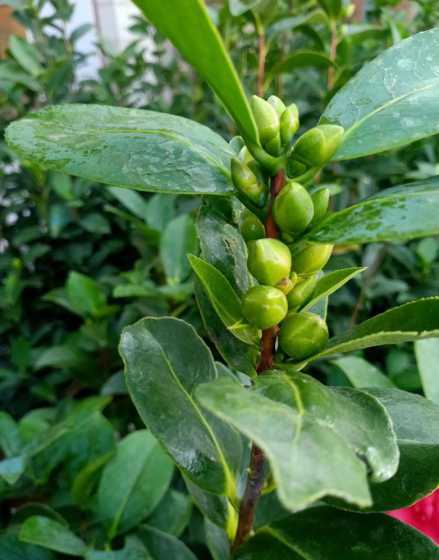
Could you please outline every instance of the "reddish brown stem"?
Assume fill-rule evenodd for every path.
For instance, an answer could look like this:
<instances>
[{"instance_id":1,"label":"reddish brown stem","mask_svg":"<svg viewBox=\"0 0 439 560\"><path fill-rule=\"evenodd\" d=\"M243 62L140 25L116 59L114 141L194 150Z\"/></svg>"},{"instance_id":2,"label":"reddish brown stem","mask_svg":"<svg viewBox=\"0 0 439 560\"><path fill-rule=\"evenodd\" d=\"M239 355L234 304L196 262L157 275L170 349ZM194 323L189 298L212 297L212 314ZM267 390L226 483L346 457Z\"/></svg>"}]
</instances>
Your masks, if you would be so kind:
<instances>
[{"instance_id":1,"label":"reddish brown stem","mask_svg":"<svg viewBox=\"0 0 439 560\"><path fill-rule=\"evenodd\" d=\"M248 477L244 494L242 499L239 514L238 527L232 549L235 550L246 541L251 533L253 525L256 506L261 494L265 477L265 457L263 451L253 443L251 454ZM261 345L261 355L256 370L259 375L272 368L278 331L279 327L277 325L269 329L264 330L262 334ZM278 230L272 216L272 208L275 197L279 194L285 183L285 175L283 171L279 171L271 180L271 193L269 210L265 226L267 237L278 238Z\"/></svg>"}]
</instances>

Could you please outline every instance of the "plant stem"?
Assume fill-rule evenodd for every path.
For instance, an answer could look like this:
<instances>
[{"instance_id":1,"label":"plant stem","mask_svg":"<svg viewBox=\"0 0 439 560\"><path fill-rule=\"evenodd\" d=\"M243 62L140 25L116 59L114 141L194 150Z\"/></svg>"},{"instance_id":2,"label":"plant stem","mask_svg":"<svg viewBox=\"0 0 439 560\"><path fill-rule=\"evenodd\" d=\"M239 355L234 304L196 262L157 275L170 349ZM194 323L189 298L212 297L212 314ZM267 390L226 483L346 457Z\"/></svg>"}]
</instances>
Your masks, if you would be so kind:
<instances>
[{"instance_id":1,"label":"plant stem","mask_svg":"<svg viewBox=\"0 0 439 560\"><path fill-rule=\"evenodd\" d=\"M265 87L265 76L266 54L266 50L265 31L263 26L258 15L254 13L253 14L255 21L255 27L258 37L258 61L257 84L257 95L263 98Z\"/></svg>"},{"instance_id":2,"label":"plant stem","mask_svg":"<svg viewBox=\"0 0 439 560\"><path fill-rule=\"evenodd\" d=\"M330 50L330 54L329 54L331 61L335 62L337 53L337 25L335 20L331 20L331 31ZM335 71L332 65L328 69L328 77L327 81L328 89L330 90L333 88L335 79Z\"/></svg>"},{"instance_id":3,"label":"plant stem","mask_svg":"<svg viewBox=\"0 0 439 560\"><path fill-rule=\"evenodd\" d=\"M261 494L265 477L265 457L263 452L257 445L253 444L252 446L248 477L240 508L238 526L232 549L234 551L245 542L251 533L257 504ZM261 355L256 370L260 376L263 372L272 368L276 344L276 340L279 329L277 325L269 329L264 330L262 334L261 345ZM265 226L267 237L277 238L279 233L272 215L272 208L275 197L279 194L285 183L285 175L283 169L271 178L271 193L269 210Z\"/></svg>"}]
</instances>

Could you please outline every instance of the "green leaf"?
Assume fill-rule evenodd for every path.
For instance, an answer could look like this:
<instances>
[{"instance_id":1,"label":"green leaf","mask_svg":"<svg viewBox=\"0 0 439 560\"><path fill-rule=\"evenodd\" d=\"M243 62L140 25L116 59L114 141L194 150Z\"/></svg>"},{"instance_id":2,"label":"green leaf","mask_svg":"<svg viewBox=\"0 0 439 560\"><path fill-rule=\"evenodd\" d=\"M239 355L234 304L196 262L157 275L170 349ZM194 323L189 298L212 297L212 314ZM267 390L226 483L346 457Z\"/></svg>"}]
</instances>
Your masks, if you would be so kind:
<instances>
[{"instance_id":1,"label":"green leaf","mask_svg":"<svg viewBox=\"0 0 439 560\"><path fill-rule=\"evenodd\" d=\"M110 187L109 192L126 208L136 216L145 222L147 217L148 211L148 203L142 195L134 191L122 188L116 187Z\"/></svg>"},{"instance_id":2,"label":"green leaf","mask_svg":"<svg viewBox=\"0 0 439 560\"><path fill-rule=\"evenodd\" d=\"M81 226L87 231L91 233L104 235L110 233L111 229L110 223L108 221L105 217L98 213L90 213L82 218L80 221Z\"/></svg>"},{"instance_id":3,"label":"green leaf","mask_svg":"<svg viewBox=\"0 0 439 560\"><path fill-rule=\"evenodd\" d=\"M250 142L257 145L259 142L257 129L246 97L241 83L235 69L218 32L211 20L207 11L203 0L186 0L177 3L173 0L162 0L158 2L151 2L147 0L133 0L137 5L162 34L169 38L184 57L190 62L216 93L237 124L242 135Z\"/></svg>"},{"instance_id":4,"label":"green leaf","mask_svg":"<svg viewBox=\"0 0 439 560\"><path fill-rule=\"evenodd\" d=\"M434 338L421 340L415 342L415 354L425 396L429 399L439 405L439 340Z\"/></svg>"},{"instance_id":5,"label":"green leaf","mask_svg":"<svg viewBox=\"0 0 439 560\"><path fill-rule=\"evenodd\" d=\"M179 537L189 523L192 511L192 501L188 495L170 488L162 499L153 513L148 520L148 525L155 528L177 537Z\"/></svg>"},{"instance_id":6,"label":"green leaf","mask_svg":"<svg viewBox=\"0 0 439 560\"><path fill-rule=\"evenodd\" d=\"M434 491L439 485L439 473L437 467L439 459L439 406L420 396L396 389L384 389L374 388L368 390L385 408L390 416L395 430L400 451L400 463L397 473L391 479L380 484L372 484L371 489L374 503L370 509L374 511L386 511L406 507L410 505Z\"/></svg>"},{"instance_id":7,"label":"green leaf","mask_svg":"<svg viewBox=\"0 0 439 560\"><path fill-rule=\"evenodd\" d=\"M319 68L317 69L332 67L336 66L335 62L327 55L321 52L310 50L297 50L286 58L276 63L270 70L270 75L274 75L286 73L290 73L297 69L309 67Z\"/></svg>"},{"instance_id":8,"label":"green leaf","mask_svg":"<svg viewBox=\"0 0 439 560\"><path fill-rule=\"evenodd\" d=\"M238 339L247 344L258 344L260 338L258 330L245 322L242 310L241 300L225 276L211 264L193 255L188 258L191 265L201 283L213 306L219 317L230 332Z\"/></svg>"},{"instance_id":9,"label":"green leaf","mask_svg":"<svg viewBox=\"0 0 439 560\"><path fill-rule=\"evenodd\" d=\"M167 279L167 282L172 285L176 285L186 280L190 273L190 267L187 254L196 252L198 248L198 243L195 225L190 215L186 214L178 217L173 220L168 224L161 237L160 248L160 255Z\"/></svg>"},{"instance_id":10,"label":"green leaf","mask_svg":"<svg viewBox=\"0 0 439 560\"><path fill-rule=\"evenodd\" d=\"M416 140L439 133L439 106L436 95L439 81L434 62L439 53L439 29L435 28L415 35L394 45L368 64L334 96L322 116L322 122L340 125L346 129L344 140L334 158L338 160L349 159L368 155L407 145Z\"/></svg>"},{"instance_id":11,"label":"green leaf","mask_svg":"<svg viewBox=\"0 0 439 560\"><path fill-rule=\"evenodd\" d=\"M374 514L367 515L340 511L329 507L316 507L291 516L259 531L256 535L237 555L237 560L266 560L273 558L287 560L366 560L377 557L381 560L413 560L417 558L424 560L438 560L438 547L429 539L414 529L386 515Z\"/></svg>"},{"instance_id":12,"label":"green leaf","mask_svg":"<svg viewBox=\"0 0 439 560\"><path fill-rule=\"evenodd\" d=\"M298 27L305 25L324 24L328 25L329 21L327 14L322 9L317 9L296 16L283 18L273 24L268 28L267 33L268 38L272 38L279 33L286 32L291 32Z\"/></svg>"},{"instance_id":13,"label":"green leaf","mask_svg":"<svg viewBox=\"0 0 439 560\"><path fill-rule=\"evenodd\" d=\"M59 552L73 556L83 556L86 551L86 547L85 543L64 525L52 519L42 516L31 516L22 525L19 536L20 540Z\"/></svg>"},{"instance_id":14,"label":"green leaf","mask_svg":"<svg viewBox=\"0 0 439 560\"><path fill-rule=\"evenodd\" d=\"M123 549L114 551L106 551L88 550L85 556L85 560L153 560L152 558L143 544L136 536L127 536L126 543Z\"/></svg>"},{"instance_id":15,"label":"green leaf","mask_svg":"<svg viewBox=\"0 0 439 560\"><path fill-rule=\"evenodd\" d=\"M132 433L125 437L119 444L115 455L104 468L97 495L97 514L108 525L108 534L110 539L120 532L124 532L136 526L152 512L160 501L168 488L171 481L173 470L172 462L160 446L156 439L146 430L140 430Z\"/></svg>"},{"instance_id":16,"label":"green leaf","mask_svg":"<svg viewBox=\"0 0 439 560\"><path fill-rule=\"evenodd\" d=\"M232 198L224 199L204 200L198 217L197 226L198 236L200 240L201 256L222 273L240 297L250 289L250 278L247 266L247 250L245 242L237 228L232 224L237 222L239 214L242 210L242 205ZM238 340L225 328L224 324L213 307L203 289L197 284L196 289L197 301L206 331L220 354L231 368L241 371L251 376L255 373L255 364L259 353L254 348Z\"/></svg>"},{"instance_id":17,"label":"green leaf","mask_svg":"<svg viewBox=\"0 0 439 560\"><path fill-rule=\"evenodd\" d=\"M120 352L125 365L128 389L139 413L146 425L163 445L182 471L195 483L211 493L233 496L236 492L234 474L241 462L242 448L238 434L209 417L194 400L193 393L198 384L216 379L218 375L211 352L191 326L180 320L172 318L146 318L124 329L121 337Z\"/></svg>"},{"instance_id":18,"label":"green leaf","mask_svg":"<svg viewBox=\"0 0 439 560\"><path fill-rule=\"evenodd\" d=\"M282 504L291 511L297 511L328 495L337 496L363 507L371 504L367 480L367 470L360 456L365 459L377 480L386 480L394 474L398 465L398 451L390 420L381 405L368 395L352 389L334 390L325 387L310 377L295 373L288 376L278 373L258 378L254 392L247 390L230 377L199 386L195 395L206 408L234 426L263 449L269 460Z\"/></svg>"},{"instance_id":19,"label":"green leaf","mask_svg":"<svg viewBox=\"0 0 439 560\"><path fill-rule=\"evenodd\" d=\"M376 367L362 358L353 356L348 356L334 360L333 363L342 370L349 381L354 387L359 388L375 387L380 388L394 388L393 382Z\"/></svg>"},{"instance_id":20,"label":"green leaf","mask_svg":"<svg viewBox=\"0 0 439 560\"><path fill-rule=\"evenodd\" d=\"M67 296L71 306L80 316L100 316L106 305L106 296L101 287L95 280L83 274L71 270L69 274L66 285Z\"/></svg>"},{"instance_id":21,"label":"green leaf","mask_svg":"<svg viewBox=\"0 0 439 560\"><path fill-rule=\"evenodd\" d=\"M152 527L141 527L136 536L144 543L154 560L197 560L196 556L188 549L184 543L173 536L158 530Z\"/></svg>"},{"instance_id":22,"label":"green leaf","mask_svg":"<svg viewBox=\"0 0 439 560\"><path fill-rule=\"evenodd\" d=\"M358 267L353 267L351 268L341 269L331 272L326 273L319 279L314 291L311 299L303 308L304 311L312 308L322 299L327 297L339 289L350 280L367 269L366 268Z\"/></svg>"},{"instance_id":23,"label":"green leaf","mask_svg":"<svg viewBox=\"0 0 439 560\"><path fill-rule=\"evenodd\" d=\"M12 123L8 128L6 135L8 144L22 157L48 169L53 169L90 180L115 186L147 191L183 194L201 194L224 195L234 191L230 176L230 163L231 153L226 142L218 135L206 127L185 118L150 111L93 105L63 105L49 107Z\"/></svg>"},{"instance_id":24,"label":"green leaf","mask_svg":"<svg viewBox=\"0 0 439 560\"><path fill-rule=\"evenodd\" d=\"M14 530L3 532L0 536L0 560L54 560L54 557L50 551L46 549L19 541Z\"/></svg>"},{"instance_id":25,"label":"green leaf","mask_svg":"<svg viewBox=\"0 0 439 560\"><path fill-rule=\"evenodd\" d=\"M355 205L329 215L305 237L315 242L344 244L369 243L383 241L400 241L439 234L439 224L437 218L439 210L439 178L433 178L385 190Z\"/></svg>"},{"instance_id":26,"label":"green leaf","mask_svg":"<svg viewBox=\"0 0 439 560\"><path fill-rule=\"evenodd\" d=\"M228 0L229 9L231 14L236 17L240 16L252 9L262 2L262 0Z\"/></svg>"},{"instance_id":27,"label":"green leaf","mask_svg":"<svg viewBox=\"0 0 439 560\"><path fill-rule=\"evenodd\" d=\"M230 542L225 531L215 524L206 519L205 518L204 523L206 543L213 558L213 560L231 560Z\"/></svg>"},{"instance_id":28,"label":"green leaf","mask_svg":"<svg viewBox=\"0 0 439 560\"><path fill-rule=\"evenodd\" d=\"M344 353L363 349L375 346L394 344L425 338L439 337L439 297L430 297L416 300L391 309L368 320L355 327L347 333L330 339L328 346L321 352L308 359L306 363L312 362L318 359L340 353ZM299 367L304 367L306 362L302 362Z\"/></svg>"},{"instance_id":29,"label":"green leaf","mask_svg":"<svg viewBox=\"0 0 439 560\"><path fill-rule=\"evenodd\" d=\"M38 60L38 54L34 46L33 46L24 39L15 35L10 38L9 47L11 53L23 69L30 73L34 77L36 77L44 70Z\"/></svg>"}]
</instances>

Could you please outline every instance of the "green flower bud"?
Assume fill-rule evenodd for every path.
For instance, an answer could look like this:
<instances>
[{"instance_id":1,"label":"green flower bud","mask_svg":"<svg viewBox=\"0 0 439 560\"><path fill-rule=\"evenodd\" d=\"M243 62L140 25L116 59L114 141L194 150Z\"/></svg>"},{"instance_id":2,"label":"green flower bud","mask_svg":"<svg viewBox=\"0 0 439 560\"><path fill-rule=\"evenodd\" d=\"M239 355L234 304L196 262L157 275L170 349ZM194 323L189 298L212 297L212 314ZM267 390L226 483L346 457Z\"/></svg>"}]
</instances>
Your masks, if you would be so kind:
<instances>
[{"instance_id":1,"label":"green flower bud","mask_svg":"<svg viewBox=\"0 0 439 560\"><path fill-rule=\"evenodd\" d=\"M290 310L291 309L297 309L304 305L311 297L314 291L318 281L318 274L313 275L299 278L293 289L289 292L287 297Z\"/></svg>"},{"instance_id":2,"label":"green flower bud","mask_svg":"<svg viewBox=\"0 0 439 560\"><path fill-rule=\"evenodd\" d=\"M279 132L279 117L277 111L272 105L262 98L254 95L251 98L250 102L253 113L259 132L261 141L263 144L273 139Z\"/></svg>"},{"instance_id":3,"label":"green flower bud","mask_svg":"<svg viewBox=\"0 0 439 560\"><path fill-rule=\"evenodd\" d=\"M248 268L251 274L262 284L274 286L285 278L289 277L291 269L291 254L289 249L285 244L278 240L274 239L266 238L248 242Z\"/></svg>"},{"instance_id":4,"label":"green flower bud","mask_svg":"<svg viewBox=\"0 0 439 560\"><path fill-rule=\"evenodd\" d=\"M311 195L314 207L314 215L312 220L309 226L313 226L321 222L322 219L324 218L328 211L330 195L330 192L328 188L324 188L317 191Z\"/></svg>"},{"instance_id":5,"label":"green flower bud","mask_svg":"<svg viewBox=\"0 0 439 560\"><path fill-rule=\"evenodd\" d=\"M252 155L246 146L243 146L239 153L239 160L243 163L248 165L250 163L254 161L255 161Z\"/></svg>"},{"instance_id":6,"label":"green flower bud","mask_svg":"<svg viewBox=\"0 0 439 560\"><path fill-rule=\"evenodd\" d=\"M328 340L328 329L325 321L318 315L307 312L297 313L293 312L288 314L281 326L279 339L279 343L282 351L292 358L297 361L305 359L316 354L324 349Z\"/></svg>"},{"instance_id":7,"label":"green flower bud","mask_svg":"<svg viewBox=\"0 0 439 560\"><path fill-rule=\"evenodd\" d=\"M245 145L243 138L240 136L234 136L229 142L230 147L237 156Z\"/></svg>"},{"instance_id":8,"label":"green flower bud","mask_svg":"<svg viewBox=\"0 0 439 560\"><path fill-rule=\"evenodd\" d=\"M233 158L231 162L231 167L232 179L236 188L252 202L259 206L263 206L265 202L267 194L267 189L263 182L259 179L250 166L244 164L236 158Z\"/></svg>"},{"instance_id":9,"label":"green flower bud","mask_svg":"<svg viewBox=\"0 0 439 560\"><path fill-rule=\"evenodd\" d=\"M330 160L340 145L343 137L344 131L342 127L335 125L320 125L305 132L297 141L294 148L293 157L310 166L321 166Z\"/></svg>"},{"instance_id":10,"label":"green flower bud","mask_svg":"<svg viewBox=\"0 0 439 560\"><path fill-rule=\"evenodd\" d=\"M288 176L293 178L304 174L308 169L308 168L305 164L298 161L294 159L294 151L292 155L288 160L287 163L287 172Z\"/></svg>"},{"instance_id":11,"label":"green flower bud","mask_svg":"<svg viewBox=\"0 0 439 560\"><path fill-rule=\"evenodd\" d=\"M325 266L330 258L333 250L333 244L303 243L294 254L294 270L299 274L309 274L317 272Z\"/></svg>"},{"instance_id":12,"label":"green flower bud","mask_svg":"<svg viewBox=\"0 0 439 560\"><path fill-rule=\"evenodd\" d=\"M242 235L246 241L250 241L260 239L265 237L265 228L264 226L257 216L248 210L245 210L242 214L240 222L240 231Z\"/></svg>"},{"instance_id":13,"label":"green flower bud","mask_svg":"<svg viewBox=\"0 0 439 560\"><path fill-rule=\"evenodd\" d=\"M277 134L273 139L268 142L264 144L264 147L269 154L274 156L278 156L281 154L282 148L281 139L280 134Z\"/></svg>"},{"instance_id":14,"label":"green flower bud","mask_svg":"<svg viewBox=\"0 0 439 560\"><path fill-rule=\"evenodd\" d=\"M283 292L276 288L269 286L255 286L249 290L244 299L242 310L245 317L251 324L256 326L261 329L267 329L281 322L286 316L288 309L287 299Z\"/></svg>"},{"instance_id":15,"label":"green flower bud","mask_svg":"<svg viewBox=\"0 0 439 560\"><path fill-rule=\"evenodd\" d=\"M293 103L283 112L280 118L280 131L282 144L287 146L290 145L292 138L297 131L299 127L299 114L297 106Z\"/></svg>"},{"instance_id":16,"label":"green flower bud","mask_svg":"<svg viewBox=\"0 0 439 560\"><path fill-rule=\"evenodd\" d=\"M267 102L273 107L274 107L279 117L281 117L282 113L285 111L286 107L282 100L278 97L274 95L272 95L268 98Z\"/></svg>"},{"instance_id":17,"label":"green flower bud","mask_svg":"<svg viewBox=\"0 0 439 560\"><path fill-rule=\"evenodd\" d=\"M307 228L313 218L314 212L314 207L312 199L308 192L301 184L291 181L286 184L276 198L273 207L273 216L276 223L282 231L291 234L299 234Z\"/></svg>"}]
</instances>

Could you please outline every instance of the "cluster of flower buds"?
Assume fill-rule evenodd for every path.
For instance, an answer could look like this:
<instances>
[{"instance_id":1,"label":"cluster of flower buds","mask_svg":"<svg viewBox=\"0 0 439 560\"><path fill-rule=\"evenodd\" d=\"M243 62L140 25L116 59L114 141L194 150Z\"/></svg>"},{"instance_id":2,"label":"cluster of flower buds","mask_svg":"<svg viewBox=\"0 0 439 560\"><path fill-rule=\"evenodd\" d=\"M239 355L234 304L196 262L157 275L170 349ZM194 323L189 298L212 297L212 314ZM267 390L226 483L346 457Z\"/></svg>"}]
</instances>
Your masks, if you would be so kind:
<instances>
[{"instance_id":1,"label":"cluster of flower buds","mask_svg":"<svg viewBox=\"0 0 439 560\"><path fill-rule=\"evenodd\" d=\"M308 242L304 238L304 234L324 219L328 211L330 193L327 188L310 190L298 180L291 179L311 170L315 172L331 159L339 146L343 136L343 128L325 123L310 129L293 143L293 138L299 127L299 114L296 104L286 106L279 98L272 96L267 100L254 96L250 102L264 153L273 158L282 158L288 173L287 181L271 206L269 202L269 187L263 159L238 137L231 142L237 156L232 161L232 177L241 199L248 208L241 215L240 229L248 247L248 269L258 284L250 288L243 301L243 312L248 322L260 329L267 329L280 324L279 344L282 351L296 361L305 359L323 349L328 339L328 330L325 321L319 315L302 310L313 296L320 273L332 254L333 245ZM269 208L272 212L272 216L280 234L278 239L268 238L261 218L266 216Z\"/></svg>"}]
</instances>

